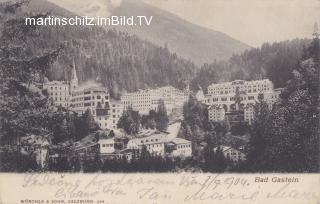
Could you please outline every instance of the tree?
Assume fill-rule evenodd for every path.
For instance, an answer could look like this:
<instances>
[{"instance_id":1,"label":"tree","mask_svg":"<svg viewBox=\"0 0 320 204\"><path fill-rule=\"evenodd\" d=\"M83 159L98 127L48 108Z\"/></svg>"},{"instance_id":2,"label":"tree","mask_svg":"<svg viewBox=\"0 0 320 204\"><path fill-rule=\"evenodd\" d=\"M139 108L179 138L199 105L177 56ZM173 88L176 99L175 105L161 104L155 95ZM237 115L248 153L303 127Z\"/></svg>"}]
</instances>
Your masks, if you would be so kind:
<instances>
[{"instance_id":1,"label":"tree","mask_svg":"<svg viewBox=\"0 0 320 204\"><path fill-rule=\"evenodd\" d=\"M156 121L156 126L159 131L166 131L168 127L169 120L168 117L167 112L164 101L160 99L158 102L158 106L156 116L155 123Z\"/></svg>"},{"instance_id":2,"label":"tree","mask_svg":"<svg viewBox=\"0 0 320 204\"><path fill-rule=\"evenodd\" d=\"M86 130L85 131L87 134L86 135L90 133L92 133L98 130L99 129L99 125L95 122L94 118L90 110L86 110L86 112L82 115L83 125L84 125Z\"/></svg>"},{"instance_id":3,"label":"tree","mask_svg":"<svg viewBox=\"0 0 320 204\"><path fill-rule=\"evenodd\" d=\"M268 105L265 101L264 102L260 96L259 98L259 102L257 102L254 108L254 120L251 129L250 134L251 136L249 142L247 146L247 157L248 169L254 171L262 171L266 170L267 166L265 163L266 150L267 146L266 142L268 137L270 133L269 129L270 127L269 120L270 122L270 111Z\"/></svg>"},{"instance_id":4,"label":"tree","mask_svg":"<svg viewBox=\"0 0 320 204\"><path fill-rule=\"evenodd\" d=\"M56 108L52 107L50 100L48 98L36 84L41 82L50 67L57 57L61 49L46 51L42 51L43 55L32 55L28 52L28 48L26 43L27 39L31 38L37 34L38 30L38 26L25 26L22 18L16 17L25 14L21 14L21 8L24 4L24 1L19 2L14 2L0 5L0 16L1 31L0 44L2 45L0 51L0 113L0 134L2 142L15 144L19 138L28 134L33 134L42 136L51 132L50 126L50 122L58 113ZM39 15L34 18L43 18L43 15Z\"/></svg>"},{"instance_id":5,"label":"tree","mask_svg":"<svg viewBox=\"0 0 320 204\"><path fill-rule=\"evenodd\" d=\"M130 106L123 114L120 118L117 125L118 128L121 128L125 130L127 134L137 134L139 131L141 122L141 118L138 112L133 110Z\"/></svg>"},{"instance_id":6,"label":"tree","mask_svg":"<svg viewBox=\"0 0 320 204\"><path fill-rule=\"evenodd\" d=\"M228 166L228 162L224 155L220 146L217 146L215 149L211 148L209 145L205 147L204 152L204 164L203 168L205 171L214 172L224 172Z\"/></svg>"},{"instance_id":7,"label":"tree","mask_svg":"<svg viewBox=\"0 0 320 204\"><path fill-rule=\"evenodd\" d=\"M240 121L242 122L237 123L232 125L230 130L233 135L240 135L240 136L245 134L249 132L250 130L249 124L246 122Z\"/></svg>"},{"instance_id":8,"label":"tree","mask_svg":"<svg viewBox=\"0 0 320 204\"><path fill-rule=\"evenodd\" d=\"M293 71L294 78L288 82L282 95L280 103L276 105L271 112L267 111L266 104L261 107L253 126L253 130L248 149L248 160L247 164L253 164L252 170L257 171L297 172L319 172L319 134L318 130L319 118L319 60L319 39L315 38L311 44L311 48L306 50L301 61L300 66Z\"/></svg>"},{"instance_id":9,"label":"tree","mask_svg":"<svg viewBox=\"0 0 320 204\"><path fill-rule=\"evenodd\" d=\"M190 95L189 100L184 104L183 109L183 114L184 120L182 121L181 128L182 126L180 133L179 131L179 135L183 138L190 140L194 142L198 142L203 141L205 135L206 129L208 122L208 115L207 106L198 101L197 100L193 95Z\"/></svg>"},{"instance_id":10,"label":"tree","mask_svg":"<svg viewBox=\"0 0 320 204\"><path fill-rule=\"evenodd\" d=\"M141 118L141 123L142 127L144 127L146 129L155 129L156 127L156 121L155 121L157 117L157 112L154 110L150 110L148 115L143 115Z\"/></svg>"}]
</instances>

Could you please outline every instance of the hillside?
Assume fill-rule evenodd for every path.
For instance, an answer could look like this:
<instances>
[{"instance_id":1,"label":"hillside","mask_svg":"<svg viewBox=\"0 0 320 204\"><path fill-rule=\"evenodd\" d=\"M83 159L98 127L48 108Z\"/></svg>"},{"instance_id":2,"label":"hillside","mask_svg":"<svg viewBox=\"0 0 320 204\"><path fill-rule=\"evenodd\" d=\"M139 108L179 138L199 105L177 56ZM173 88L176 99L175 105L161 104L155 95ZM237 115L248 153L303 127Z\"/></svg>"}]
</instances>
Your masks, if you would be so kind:
<instances>
[{"instance_id":1,"label":"hillside","mask_svg":"<svg viewBox=\"0 0 320 204\"><path fill-rule=\"evenodd\" d=\"M137 35L139 37L161 46L167 45L170 51L174 52L183 57L191 60L198 65L202 65L204 63L210 63L216 60L227 60L234 54L238 54L251 47L223 33L205 28L188 22L173 14L147 4L140 0L130 0L114 1L118 2L115 6L108 1L98 0L87 2L83 6L63 3L59 0L49 0L52 2L59 3L68 9L82 15L101 16L115 15L120 16L135 16L140 15L153 16L153 20L151 26L144 26L140 27L136 26L117 26L116 29Z\"/></svg>"},{"instance_id":2,"label":"hillside","mask_svg":"<svg viewBox=\"0 0 320 204\"><path fill-rule=\"evenodd\" d=\"M26 41L26 47L30 50L30 54L39 54L45 50L57 49L62 44L64 44L64 48L57 61L55 62L48 75L50 79L67 79L70 74L73 57L75 61L79 77L81 82L92 80L102 83L111 90L112 95L116 97L122 92L127 91L133 91L144 88L168 85L172 85L179 88L184 88L187 81L190 81L194 75L195 65L191 62L180 57L163 47L157 46L149 42L142 40L135 36L131 36L126 33L113 30L106 30L98 27L70 26L44 26L39 28L39 35ZM67 16L73 14L46 1L40 0L32 0L26 9L38 12L51 11L52 14Z\"/></svg>"},{"instance_id":3,"label":"hillside","mask_svg":"<svg viewBox=\"0 0 320 204\"><path fill-rule=\"evenodd\" d=\"M263 44L260 48L253 48L241 54L232 56L228 61L220 62L215 62L211 64L205 64L197 73L192 82L192 88L197 89L199 85L205 90L207 86L213 83L223 82L237 79L250 80L265 78L269 78L274 84L276 88L285 86L288 80L293 78L292 72L294 68L298 67L300 61L303 56L304 49L310 45L310 39L296 39L294 40L272 43L273 44L267 43Z\"/></svg>"}]
</instances>

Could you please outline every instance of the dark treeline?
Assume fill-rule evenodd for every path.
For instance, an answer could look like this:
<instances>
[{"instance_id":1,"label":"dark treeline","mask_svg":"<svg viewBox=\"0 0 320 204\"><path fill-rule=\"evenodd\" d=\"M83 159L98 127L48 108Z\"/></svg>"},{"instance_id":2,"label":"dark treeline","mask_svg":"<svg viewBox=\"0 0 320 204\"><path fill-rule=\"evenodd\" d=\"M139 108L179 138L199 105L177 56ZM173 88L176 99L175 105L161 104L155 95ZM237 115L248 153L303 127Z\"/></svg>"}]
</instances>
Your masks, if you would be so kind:
<instances>
[{"instance_id":1,"label":"dark treeline","mask_svg":"<svg viewBox=\"0 0 320 204\"><path fill-rule=\"evenodd\" d=\"M299 61L311 40L308 39L295 39L295 40L279 42L270 44L271 43L265 43L259 48L252 48L239 55L233 55L228 61L219 62L217 61L211 64L207 64L203 65L192 82L192 87L197 90L199 85L201 86L203 90L206 90L207 86L213 83L228 81L239 79L248 80L252 80L264 78L269 78L274 84L276 88L285 86L287 81L293 78L292 71L299 66Z\"/></svg>"},{"instance_id":2,"label":"dark treeline","mask_svg":"<svg viewBox=\"0 0 320 204\"><path fill-rule=\"evenodd\" d=\"M148 115L140 115L138 111L134 111L130 106L127 110L126 109L118 122L117 127L122 129L126 131L126 133L130 135L134 135L138 133L141 127L145 129L156 129L163 132L167 131L169 120L167 113L167 111L163 100L159 100L158 102L158 106L157 111L153 110L150 110Z\"/></svg>"},{"instance_id":3,"label":"dark treeline","mask_svg":"<svg viewBox=\"0 0 320 204\"><path fill-rule=\"evenodd\" d=\"M319 39L315 38L304 51L298 67L293 70L293 78L289 80L281 97L282 99L272 110L268 109L267 105L264 101L260 101L255 108L255 118L251 132L251 138L247 148L248 158L248 170L256 172L261 171L268 172L272 171L281 172L319 172L319 123L320 119L319 110L319 90L320 52Z\"/></svg>"},{"instance_id":4,"label":"dark treeline","mask_svg":"<svg viewBox=\"0 0 320 204\"><path fill-rule=\"evenodd\" d=\"M25 168L24 165L34 165L33 159L36 156L33 148L24 153L18 148L22 143L21 138L27 136L34 136L34 138L41 138L54 144L61 142L72 140L79 140L98 129L97 125L94 123L93 118L88 112L81 116L65 109L54 106L46 91L42 90L38 82L45 78L49 68L61 53L62 48L37 50L42 54L33 55L29 50L28 40L40 35L38 26L24 26L24 21L20 18L18 14L22 8L23 4L13 2L6 4L0 4L0 23L1 29L0 42L1 46L0 51L0 138L1 149L0 154L1 165L0 168L2 172L8 169L14 169L18 171Z\"/></svg>"}]
</instances>

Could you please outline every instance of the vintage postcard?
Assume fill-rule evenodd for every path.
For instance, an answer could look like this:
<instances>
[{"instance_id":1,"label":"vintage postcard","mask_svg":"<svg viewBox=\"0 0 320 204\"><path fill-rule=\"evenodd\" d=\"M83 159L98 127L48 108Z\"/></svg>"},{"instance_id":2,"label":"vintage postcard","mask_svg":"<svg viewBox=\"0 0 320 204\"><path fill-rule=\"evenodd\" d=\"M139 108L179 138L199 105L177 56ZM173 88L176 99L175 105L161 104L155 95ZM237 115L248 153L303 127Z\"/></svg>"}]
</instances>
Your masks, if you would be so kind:
<instances>
[{"instance_id":1,"label":"vintage postcard","mask_svg":"<svg viewBox=\"0 0 320 204\"><path fill-rule=\"evenodd\" d=\"M0 0L0 204L136 204L185 204L209 203L266 204L320 204L320 102L320 0Z\"/></svg>"}]
</instances>

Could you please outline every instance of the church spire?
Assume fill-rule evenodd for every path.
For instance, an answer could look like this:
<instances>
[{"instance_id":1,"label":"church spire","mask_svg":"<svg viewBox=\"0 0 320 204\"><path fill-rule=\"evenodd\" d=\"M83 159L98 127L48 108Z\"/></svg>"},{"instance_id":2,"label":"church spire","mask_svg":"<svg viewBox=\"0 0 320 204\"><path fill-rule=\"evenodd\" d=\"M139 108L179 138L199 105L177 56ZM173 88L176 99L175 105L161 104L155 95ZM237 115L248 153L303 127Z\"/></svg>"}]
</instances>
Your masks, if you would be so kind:
<instances>
[{"instance_id":1,"label":"church spire","mask_svg":"<svg viewBox=\"0 0 320 204\"><path fill-rule=\"evenodd\" d=\"M76 89L77 88L79 84L78 83L78 79L76 70L75 61L73 57L73 64L71 76L70 85L70 91L73 92L75 88Z\"/></svg>"}]
</instances>

